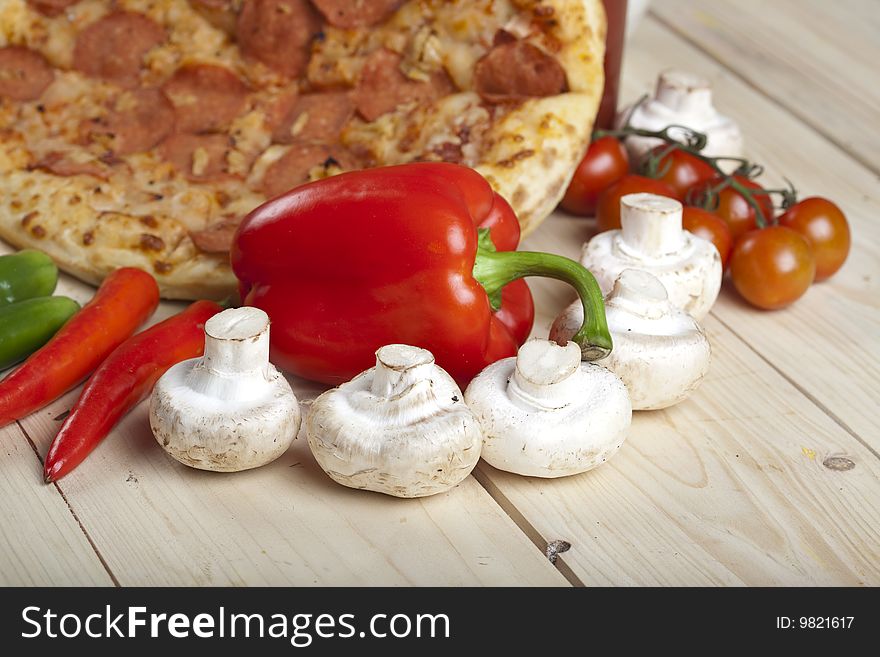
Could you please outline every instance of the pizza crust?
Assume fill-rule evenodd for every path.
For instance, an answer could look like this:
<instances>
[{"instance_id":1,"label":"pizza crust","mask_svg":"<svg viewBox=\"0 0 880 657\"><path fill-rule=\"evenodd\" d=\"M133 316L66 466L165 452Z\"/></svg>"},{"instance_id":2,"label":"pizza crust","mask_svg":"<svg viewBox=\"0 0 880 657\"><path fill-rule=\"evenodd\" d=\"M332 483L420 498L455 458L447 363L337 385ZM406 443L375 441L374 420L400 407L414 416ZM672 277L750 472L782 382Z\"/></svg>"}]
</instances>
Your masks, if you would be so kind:
<instances>
[{"instance_id":1,"label":"pizza crust","mask_svg":"<svg viewBox=\"0 0 880 657\"><path fill-rule=\"evenodd\" d=\"M235 292L236 282L225 255L208 254L197 250L184 226L176 220L156 215L137 216L98 209L104 205L114 206L93 178L86 176L57 177L38 171L10 171L2 174L2 192L8 200L0 211L0 238L19 248L32 248L44 251L65 271L95 286L108 274L118 267L137 267L150 272L156 277L163 297L174 299L225 299Z\"/></svg>"},{"instance_id":2,"label":"pizza crust","mask_svg":"<svg viewBox=\"0 0 880 657\"><path fill-rule=\"evenodd\" d=\"M524 235L531 233L555 208L562 198L578 164L586 152L604 87L603 61L606 23L601 0L548 0L541 4L552 5L559 20L554 34L564 46L557 56L567 75L570 92L563 95L529 100L495 124L489 138L492 144L483 157L484 162L475 167L513 207L520 221Z\"/></svg>"}]
</instances>

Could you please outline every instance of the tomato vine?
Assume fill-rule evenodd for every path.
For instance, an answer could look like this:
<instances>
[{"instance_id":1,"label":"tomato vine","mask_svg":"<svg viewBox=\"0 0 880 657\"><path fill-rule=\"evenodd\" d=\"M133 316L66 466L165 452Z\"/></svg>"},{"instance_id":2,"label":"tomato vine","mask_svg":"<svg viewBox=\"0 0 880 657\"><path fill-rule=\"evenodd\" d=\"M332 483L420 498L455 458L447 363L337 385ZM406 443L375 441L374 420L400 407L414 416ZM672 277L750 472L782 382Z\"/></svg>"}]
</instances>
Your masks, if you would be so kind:
<instances>
[{"instance_id":1,"label":"tomato vine","mask_svg":"<svg viewBox=\"0 0 880 657\"><path fill-rule=\"evenodd\" d=\"M702 153L707 143L707 135L685 126L675 124L667 126L661 130L652 130L636 128L627 124L618 129L594 131L593 138L611 136L620 139L635 136L659 139L666 144L665 148L652 150L641 165L641 173L647 177L656 178L664 175L663 162L673 149L678 149L704 162L712 168L716 175L714 183L702 189L697 197L688 196L687 203L712 211L717 208L719 192L730 187L744 198L754 212L757 226L761 228L778 224L775 216L765 216L765 211L755 197L760 196L770 197L772 202L772 195L779 195L781 209L787 209L797 202L797 191L787 178L787 187L770 189L760 186L756 188L746 187L736 176L752 181L763 173L764 167L744 158L724 156L710 157ZM728 173L720 164L734 161L738 165L732 173Z\"/></svg>"}]
</instances>

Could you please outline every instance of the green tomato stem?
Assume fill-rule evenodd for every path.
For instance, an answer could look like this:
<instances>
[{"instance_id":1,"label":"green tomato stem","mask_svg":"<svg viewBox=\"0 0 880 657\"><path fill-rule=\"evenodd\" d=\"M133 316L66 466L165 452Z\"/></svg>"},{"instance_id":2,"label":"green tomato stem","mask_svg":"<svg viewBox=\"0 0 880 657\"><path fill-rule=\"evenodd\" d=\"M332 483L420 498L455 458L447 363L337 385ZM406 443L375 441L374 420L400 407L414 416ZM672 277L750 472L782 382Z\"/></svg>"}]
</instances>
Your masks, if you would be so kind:
<instances>
[{"instance_id":1,"label":"green tomato stem","mask_svg":"<svg viewBox=\"0 0 880 657\"><path fill-rule=\"evenodd\" d=\"M782 196L782 207L789 207L797 201L797 193L792 184L787 180L789 187L785 189L768 189L752 190L742 184L720 167L719 162L738 162L737 173L749 179L755 178L763 172L763 168L743 158L726 156L710 157L701 153L707 142L706 135L685 126L677 125L670 125L660 130L650 130L631 127L628 121L621 129L595 131L593 137L612 136L618 138L637 136L660 139L670 146L677 148L701 160L711 167L722 182L711 190L711 196L705 200L707 205L711 198L717 198L717 192L728 186L740 194L754 211L758 227L763 228L776 222L774 217L766 217L759 203L755 200L755 196L778 194ZM662 175L658 164L649 158L644 167L643 172L646 176L655 178ZM685 133L685 140L677 139L670 134L670 130L677 130ZM658 162L669 150L665 150L654 158ZM635 106L642 104L648 98L644 95Z\"/></svg>"}]
</instances>

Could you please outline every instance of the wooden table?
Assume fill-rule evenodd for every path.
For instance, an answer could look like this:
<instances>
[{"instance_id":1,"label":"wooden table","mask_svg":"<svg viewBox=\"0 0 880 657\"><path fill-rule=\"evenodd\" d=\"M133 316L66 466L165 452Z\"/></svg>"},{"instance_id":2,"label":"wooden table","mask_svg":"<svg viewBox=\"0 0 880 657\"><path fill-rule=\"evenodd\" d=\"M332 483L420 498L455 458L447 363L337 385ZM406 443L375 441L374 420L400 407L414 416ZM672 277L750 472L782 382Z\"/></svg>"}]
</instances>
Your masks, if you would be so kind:
<instances>
[{"instance_id":1,"label":"wooden table","mask_svg":"<svg viewBox=\"0 0 880 657\"><path fill-rule=\"evenodd\" d=\"M554 481L520 478L483 465L453 492L422 500L401 500L335 486L317 467L301 435L284 458L256 471L230 475L193 471L167 458L150 434L144 406L132 413L76 472L55 486L40 483L41 460L76 391L3 432L0 459L0 583L31 585L589 585L877 585L880 581L880 428L878 421L880 199L878 195L880 90L875 66L880 57L880 17L872 0L804 1L660 0L631 37L625 61L623 96L629 100L650 89L659 69L675 66L700 73L712 80L718 105L742 123L750 156L766 165L769 184L788 176L804 193L829 196L845 209L854 230L854 248L844 269L787 310L769 313L748 308L727 288L706 323L715 353L710 375L693 398L669 410L636 414L628 440L610 464L585 475ZM560 215L552 217L525 245L575 256L587 231L585 221ZM552 317L571 297L563 285L539 282L534 285L539 306L536 334L545 334ZM89 288L65 277L60 289L83 301L92 294ZM572 545L551 565L544 552L554 540ZM320 388L296 381L299 399L310 400ZM180 307L163 303L160 318Z\"/></svg>"}]
</instances>

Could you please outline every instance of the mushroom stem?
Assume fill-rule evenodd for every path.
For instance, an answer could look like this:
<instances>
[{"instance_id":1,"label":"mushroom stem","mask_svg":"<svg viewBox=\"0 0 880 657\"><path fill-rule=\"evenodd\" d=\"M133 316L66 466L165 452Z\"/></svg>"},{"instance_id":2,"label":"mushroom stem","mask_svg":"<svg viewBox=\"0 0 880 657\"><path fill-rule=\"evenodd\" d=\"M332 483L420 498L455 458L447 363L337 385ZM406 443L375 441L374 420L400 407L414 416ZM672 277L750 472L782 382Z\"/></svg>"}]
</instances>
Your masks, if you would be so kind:
<instances>
[{"instance_id":1,"label":"mushroom stem","mask_svg":"<svg viewBox=\"0 0 880 657\"><path fill-rule=\"evenodd\" d=\"M678 113L693 115L707 115L714 112L711 89L707 80L691 73L677 70L670 70L661 73L658 79L655 97L661 104Z\"/></svg>"},{"instance_id":2,"label":"mushroom stem","mask_svg":"<svg viewBox=\"0 0 880 657\"><path fill-rule=\"evenodd\" d=\"M626 269L619 276L606 302L609 306L613 305L637 316L653 319L661 317L668 312L669 304L667 291L663 285L656 277L645 271L632 269Z\"/></svg>"},{"instance_id":3,"label":"mushroom stem","mask_svg":"<svg viewBox=\"0 0 880 657\"><path fill-rule=\"evenodd\" d=\"M487 229L481 229L479 246L472 275L484 287L494 310L500 308L501 289L511 282L525 277L538 276L551 278L565 282L573 286L578 294L584 309L584 323L571 339L579 346L582 360L596 360L607 356L612 348L612 339L607 325L602 292L593 274L577 262L561 256L546 253L518 251L496 251Z\"/></svg>"},{"instance_id":4,"label":"mushroom stem","mask_svg":"<svg viewBox=\"0 0 880 657\"><path fill-rule=\"evenodd\" d=\"M205 325L205 351L203 357L190 369L186 378L186 385L194 391L212 398L249 402L259 398L264 394L264 384L269 378L269 319L265 313L256 308L242 307L233 312L225 311L214 316Z\"/></svg>"},{"instance_id":5,"label":"mushroom stem","mask_svg":"<svg viewBox=\"0 0 880 657\"><path fill-rule=\"evenodd\" d=\"M434 371L434 358L430 351L407 345L395 344L381 347L376 353L376 367L374 377L370 389L373 395L386 399L399 396L421 381L429 380Z\"/></svg>"},{"instance_id":6,"label":"mushroom stem","mask_svg":"<svg viewBox=\"0 0 880 657\"><path fill-rule=\"evenodd\" d=\"M205 348L203 360L205 368L212 374L223 377L231 377L246 374L265 373L269 362L269 322L266 314L253 308L243 307L234 314L219 313L205 323Z\"/></svg>"},{"instance_id":7,"label":"mushroom stem","mask_svg":"<svg viewBox=\"0 0 880 657\"><path fill-rule=\"evenodd\" d=\"M545 340L530 340L520 348L516 359L514 372L508 384L508 395L524 402L528 405L541 410L550 410L563 408L582 391L582 386L575 376L580 367L581 359L580 348L570 341L564 346Z\"/></svg>"},{"instance_id":8,"label":"mushroom stem","mask_svg":"<svg viewBox=\"0 0 880 657\"><path fill-rule=\"evenodd\" d=\"M624 196L621 200L621 231L622 245L633 254L646 258L659 258L665 255L676 252L681 249L683 244L682 217L682 204L677 200L652 194L639 193Z\"/></svg>"}]
</instances>

